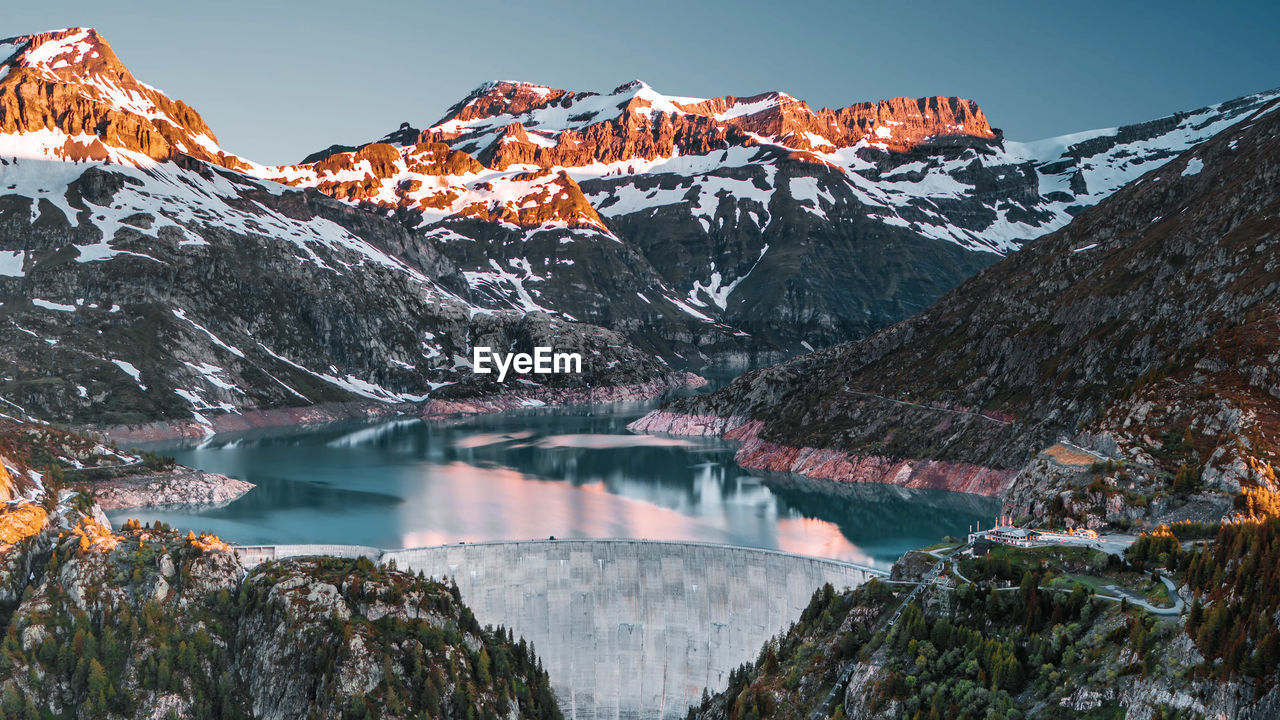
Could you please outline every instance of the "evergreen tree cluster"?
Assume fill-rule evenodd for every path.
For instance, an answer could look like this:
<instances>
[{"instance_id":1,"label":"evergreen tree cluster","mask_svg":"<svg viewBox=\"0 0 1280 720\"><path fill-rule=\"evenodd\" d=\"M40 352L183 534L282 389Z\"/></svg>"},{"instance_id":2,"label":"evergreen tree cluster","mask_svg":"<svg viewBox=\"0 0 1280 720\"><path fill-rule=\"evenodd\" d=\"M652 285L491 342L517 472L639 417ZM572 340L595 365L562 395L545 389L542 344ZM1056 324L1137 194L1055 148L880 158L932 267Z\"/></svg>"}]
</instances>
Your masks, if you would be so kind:
<instances>
[{"instance_id":1,"label":"evergreen tree cluster","mask_svg":"<svg viewBox=\"0 0 1280 720\"><path fill-rule=\"evenodd\" d=\"M0 713L6 718L35 719L133 717L140 709L137 701L142 694L175 694L190 700L193 718L204 720L248 718L242 696L231 679L225 639L234 622L236 607L230 593L222 592L204 597L180 610L142 594L140 567L154 574L155 558L168 551L176 569L169 581L180 595L190 578L190 565L200 553L158 526L145 529L165 537L149 542L121 544L108 563L114 571L108 581L118 588L134 583L133 594L107 593L102 585L88 587L81 607L57 581L45 585L45 610L25 616L21 625L5 617L8 627L0 648ZM61 566L84 552L77 543L65 542L54 547L44 572L55 577ZM40 627L43 637L35 646L24 649L21 632L28 627ZM3 679L21 671L27 675L26 689Z\"/></svg>"},{"instance_id":2,"label":"evergreen tree cluster","mask_svg":"<svg viewBox=\"0 0 1280 720\"><path fill-rule=\"evenodd\" d=\"M520 717L535 720L560 720L561 716L547 674L528 643L504 628L482 627L462 601L456 585L377 566L368 559L315 558L306 560L306 573L312 580L336 586L349 606L360 607L376 602L399 604L416 597L417 618L405 620L388 613L373 621L367 617L331 618L325 631L308 637L300 626L293 628L314 645L312 672L321 688L335 685L336 669L351 659L351 638L358 633L366 637L365 648L372 648L381 670L379 683L368 692L349 699L340 716L345 720L385 717L419 717L446 720L499 720L518 707ZM265 581L244 584L241 590L241 615L265 613L272 625L279 610L270 600L273 584L298 570L298 564L287 562L268 565L258 573ZM422 615L446 618L442 628Z\"/></svg>"},{"instance_id":3,"label":"evergreen tree cluster","mask_svg":"<svg viewBox=\"0 0 1280 720\"><path fill-rule=\"evenodd\" d=\"M369 559L299 559L265 565L246 582L238 581L238 566L220 552L207 552L162 524L144 526L132 521L123 525L121 542L112 551L86 550L68 536L57 543L43 571L50 581L28 589L20 618L0 617L7 625L0 647L0 718L20 720L53 720L139 717L157 697L171 695L189 702L189 716L198 720L242 720L251 717L252 700L242 665L255 640L242 631L251 618L274 628L285 618L278 604L270 601L272 590L283 578L302 576L308 583L331 583L353 609L376 603L401 604L417 598L414 620L386 614L374 620L358 612L344 620L335 616L291 637L309 661L296 672L314 680L311 713L314 717L496 720L516 715L525 720L562 720L548 677L532 647L503 628L482 627L461 600L456 586L374 565ZM338 697L338 668L351 657L351 638L358 633L381 671L379 683L368 692ZM60 570L68 563L78 563L76 576L93 579L74 599L58 580ZM174 570L159 578L162 555Z\"/></svg>"},{"instance_id":4,"label":"evergreen tree cluster","mask_svg":"<svg viewBox=\"0 0 1280 720\"><path fill-rule=\"evenodd\" d=\"M1280 670L1280 633L1276 619L1280 614L1280 516L1266 519L1222 524L1212 544L1185 547L1171 533L1158 531L1142 538L1131 548L1131 559L1141 566L1158 566L1181 575L1194 597L1186 617L1186 631L1210 662L1201 670L1206 674L1225 679L1240 675L1256 680L1259 694L1275 684Z\"/></svg>"}]
</instances>

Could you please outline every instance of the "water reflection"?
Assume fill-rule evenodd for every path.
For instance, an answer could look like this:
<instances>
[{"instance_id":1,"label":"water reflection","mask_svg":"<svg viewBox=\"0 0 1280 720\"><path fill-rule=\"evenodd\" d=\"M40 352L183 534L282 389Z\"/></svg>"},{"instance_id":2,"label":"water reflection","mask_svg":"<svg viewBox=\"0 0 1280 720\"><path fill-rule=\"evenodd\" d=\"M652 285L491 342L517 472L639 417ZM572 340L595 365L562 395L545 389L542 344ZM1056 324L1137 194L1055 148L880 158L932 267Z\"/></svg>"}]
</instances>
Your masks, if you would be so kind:
<instances>
[{"instance_id":1,"label":"water reflection","mask_svg":"<svg viewBox=\"0 0 1280 720\"><path fill-rule=\"evenodd\" d=\"M177 527L208 530L242 543L328 542L403 547L488 540L556 537L622 537L723 542L888 565L907 549L931 543L946 534L959 534L997 511L997 502L972 496L880 486L843 487L837 496L791 478L756 478L732 463L733 447L714 440L632 435L624 427L645 408L631 408L611 412L516 414L434 422L400 421L369 425L342 423L312 428L256 432L220 438L200 446L160 448L186 464L248 480L259 487L225 507L120 511L112 519L163 520Z\"/></svg>"}]
</instances>

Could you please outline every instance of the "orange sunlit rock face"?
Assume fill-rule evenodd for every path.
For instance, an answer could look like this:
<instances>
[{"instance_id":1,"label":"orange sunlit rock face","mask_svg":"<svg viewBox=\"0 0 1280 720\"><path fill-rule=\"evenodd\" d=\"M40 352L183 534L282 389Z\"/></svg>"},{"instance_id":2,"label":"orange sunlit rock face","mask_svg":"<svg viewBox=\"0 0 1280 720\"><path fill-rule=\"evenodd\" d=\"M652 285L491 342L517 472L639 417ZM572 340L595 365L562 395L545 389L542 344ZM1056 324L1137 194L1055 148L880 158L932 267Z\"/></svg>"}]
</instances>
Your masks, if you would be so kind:
<instances>
[{"instance_id":1,"label":"orange sunlit rock face","mask_svg":"<svg viewBox=\"0 0 1280 720\"><path fill-rule=\"evenodd\" d=\"M82 142L69 142L64 151L68 160L101 159L106 156L101 143L141 153L155 160L168 160L181 153L231 168L248 167L240 159L217 150L213 132L191 107L137 81L115 54L108 43L93 29L74 28L14 38L0 42L22 47L6 62L7 73L0 75L0 133L55 131L87 139Z\"/></svg>"},{"instance_id":2,"label":"orange sunlit rock face","mask_svg":"<svg viewBox=\"0 0 1280 720\"><path fill-rule=\"evenodd\" d=\"M564 171L538 168L496 175L467 153L455 150L443 143L428 141L400 148L378 142L350 152L336 153L309 165L274 168L265 177L291 185L312 187L339 199L394 208L411 208L529 228L551 223L565 227L605 229L605 224L576 183Z\"/></svg>"},{"instance_id":3,"label":"orange sunlit rock face","mask_svg":"<svg viewBox=\"0 0 1280 720\"><path fill-rule=\"evenodd\" d=\"M488 92L465 104L450 115L460 120L467 121L505 114L517 114L544 107L575 97L580 94L572 91L559 90L526 83L506 82L493 83Z\"/></svg>"},{"instance_id":4,"label":"orange sunlit rock face","mask_svg":"<svg viewBox=\"0 0 1280 720\"><path fill-rule=\"evenodd\" d=\"M535 164L543 167L572 166L671 156L677 153L699 155L730 146L748 146L759 142L757 136L797 150L832 150L853 146L863 141L890 151L906 151L933 137L958 135L990 139L996 136L979 106L973 101L954 97L898 98L814 111L804 102L779 91L747 97L726 96L689 102L655 103L643 89L619 103L617 111L595 116L586 127L555 130L537 140L529 138L529 128L515 118L562 106L572 121L574 109L591 101L594 93L576 93L523 83L502 82L491 85L487 91L454 111L440 124L423 132L421 139L452 143L466 139L478 120L512 117L496 141L479 151L477 157L489 167L500 169L519 164ZM643 87L634 83L615 90L622 98L628 88Z\"/></svg>"},{"instance_id":5,"label":"orange sunlit rock face","mask_svg":"<svg viewBox=\"0 0 1280 720\"><path fill-rule=\"evenodd\" d=\"M15 497L15 491L13 479L4 464L0 461L0 501L7 501Z\"/></svg>"},{"instance_id":6,"label":"orange sunlit rock face","mask_svg":"<svg viewBox=\"0 0 1280 720\"><path fill-rule=\"evenodd\" d=\"M539 170L512 176L512 182L530 182L530 192L521 196L518 203L495 202L484 200L463 208L462 214L498 222L505 222L526 227L537 226L550 222L560 222L572 227L593 226L604 227L604 223L586 198L577 184L564 171Z\"/></svg>"},{"instance_id":7,"label":"orange sunlit rock face","mask_svg":"<svg viewBox=\"0 0 1280 720\"><path fill-rule=\"evenodd\" d=\"M119 544L121 538L112 532L111 528L98 522L91 517L85 516L72 530L72 534L79 539L79 546L82 551L110 552Z\"/></svg>"},{"instance_id":8,"label":"orange sunlit rock face","mask_svg":"<svg viewBox=\"0 0 1280 720\"><path fill-rule=\"evenodd\" d=\"M736 145L749 145L755 142L739 128L694 115L672 115L664 113L640 114L637 110L648 107L648 103L632 101L618 118L591 125L581 130L567 130L559 134L553 147L533 144L517 122L510 127L521 128L520 132L509 132L478 155L479 159L491 168L503 169L520 164L534 164L542 167L587 165L596 162L605 163L670 156L676 152L687 155L702 155Z\"/></svg>"},{"instance_id":9,"label":"orange sunlit rock face","mask_svg":"<svg viewBox=\"0 0 1280 720\"><path fill-rule=\"evenodd\" d=\"M45 527L47 520L47 512L41 507L27 502L16 507L8 507L0 512L0 552L7 551L15 544L38 533Z\"/></svg>"},{"instance_id":10,"label":"orange sunlit rock face","mask_svg":"<svg viewBox=\"0 0 1280 720\"><path fill-rule=\"evenodd\" d=\"M747 97L726 96L710 99L668 98L635 81L604 95L560 90L526 83L494 82L453 108L439 124L420 132L405 127L382 142L330 156L308 165L275 168L268 176L289 184L311 186L342 200L425 210L528 227L550 222L571 227L604 226L584 195L560 169L712 153L738 147L775 144L796 161L830 165L822 154L862 144L887 151L906 151L934 137L959 135L987 139L996 137L980 108L973 101L949 97L899 98L814 112L805 102L777 92ZM467 179L498 171L524 171L541 167L544 176L517 174L485 178L476 185ZM553 185L521 188L531 177L555 177Z\"/></svg>"}]
</instances>

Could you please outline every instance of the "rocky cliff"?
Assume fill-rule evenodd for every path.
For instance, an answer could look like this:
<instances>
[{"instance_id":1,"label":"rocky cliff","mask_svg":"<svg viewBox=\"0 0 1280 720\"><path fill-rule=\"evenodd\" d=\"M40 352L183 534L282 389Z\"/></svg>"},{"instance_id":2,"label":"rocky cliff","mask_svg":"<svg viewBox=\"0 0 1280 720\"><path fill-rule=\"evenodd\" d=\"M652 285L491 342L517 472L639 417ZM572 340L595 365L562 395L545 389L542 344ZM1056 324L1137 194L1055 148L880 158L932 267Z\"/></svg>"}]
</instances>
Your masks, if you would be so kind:
<instances>
[{"instance_id":1,"label":"rocky cliff","mask_svg":"<svg viewBox=\"0 0 1280 720\"><path fill-rule=\"evenodd\" d=\"M228 414L357 402L380 404L424 401L435 391L469 378L471 347L487 343L502 352L531 351L534 339L560 351L585 351L583 374L524 378L531 383L590 390L614 384L662 389L687 379L617 333L565 317L550 318L533 304L507 309L485 308L457 265L397 222L310 190L292 189L242 173L253 167L218 150L211 133L193 110L134 80L103 39L91 30L76 29L5 40L0 50L0 285L0 362L5 367L0 393L19 415L102 426L164 422L214 431ZM527 386L510 377L502 392L515 393ZM374 148L363 162L379 160Z\"/></svg>"},{"instance_id":2,"label":"rocky cliff","mask_svg":"<svg viewBox=\"0 0 1280 720\"><path fill-rule=\"evenodd\" d=\"M447 112L445 118L420 136L463 146L492 168L503 169L516 164L571 167L630 160L649 160L676 155L700 155L735 144L756 144L751 135L782 139L787 147L799 150L852 147L864 141L899 150L910 149L931 138L958 135L991 139L996 136L981 109L972 101L953 97L899 98L814 112L806 103L779 91L747 97L724 96L705 100L663 96L639 80L626 83L605 96L596 93L559 90L522 82L500 81L481 86ZM541 143L525 134L512 139L513 128L526 128L518 119L531 116ZM565 116L560 124L547 129L544 118L554 113ZM496 127L498 142L488 142Z\"/></svg>"},{"instance_id":3,"label":"rocky cliff","mask_svg":"<svg viewBox=\"0 0 1280 720\"><path fill-rule=\"evenodd\" d=\"M215 537L129 523L114 532L91 501L66 491L44 525L35 535L1 550L5 602L0 617L7 636L0 650L0 711L12 718L59 716L82 718L232 718L487 717L555 719L561 717L547 678L531 648L502 629L480 627L453 587L358 560L300 559L257 566L248 574L232 550Z\"/></svg>"},{"instance_id":4,"label":"rocky cliff","mask_svg":"<svg viewBox=\"0 0 1280 720\"><path fill-rule=\"evenodd\" d=\"M761 423L756 437L779 448L821 448L857 456L968 464L1013 472L1064 434L1091 446L1099 463L1113 457L1106 498L1128 489L1139 495L1238 491L1240 486L1273 486L1280 393L1273 370L1280 310L1280 246L1272 232L1280 141L1280 117L1274 101L1228 129L1136 181L1058 230L985 270L923 312L865 340L750 373L713 395L672 402L665 413L747 419ZM671 424L656 414L636 427ZM1040 513L1048 516L1052 497L1041 495Z\"/></svg>"},{"instance_id":5,"label":"rocky cliff","mask_svg":"<svg viewBox=\"0 0 1280 720\"><path fill-rule=\"evenodd\" d=\"M75 28L0 40L0 55L5 59L0 67L0 134L48 133L63 136L55 154L66 161L105 160L111 155L107 147L122 148L161 162L185 155L232 168L249 167L245 162L218 149L213 132L192 108L138 81L113 52L109 44L93 28Z\"/></svg>"},{"instance_id":6,"label":"rocky cliff","mask_svg":"<svg viewBox=\"0 0 1280 720\"><path fill-rule=\"evenodd\" d=\"M972 100L942 97L890 100L817 110L782 92L704 99L667 96L636 80L603 94L506 81L482 85L423 131L406 123L375 143L314 153L303 165L270 169L266 175L401 213L399 217L456 262L489 303L506 307L535 302L543 308L616 329L677 365L695 368L715 359L752 362L860 338L923 309L956 284L1029 240L1063 226L1079 211L1262 106L1273 92L1137 125L1088 132L1031 143L1006 141ZM541 190L550 181L561 186L557 194Z\"/></svg>"}]
</instances>

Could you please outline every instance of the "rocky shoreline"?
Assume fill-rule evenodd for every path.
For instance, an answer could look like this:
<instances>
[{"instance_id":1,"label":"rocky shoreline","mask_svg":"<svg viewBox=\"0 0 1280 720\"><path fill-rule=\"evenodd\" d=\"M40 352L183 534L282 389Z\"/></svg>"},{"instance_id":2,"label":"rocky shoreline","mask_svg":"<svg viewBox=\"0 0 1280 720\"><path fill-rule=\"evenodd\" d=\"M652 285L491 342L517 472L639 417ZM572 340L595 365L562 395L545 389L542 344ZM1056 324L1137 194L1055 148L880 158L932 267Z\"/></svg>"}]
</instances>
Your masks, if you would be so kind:
<instances>
[{"instance_id":1,"label":"rocky shoreline","mask_svg":"<svg viewBox=\"0 0 1280 720\"><path fill-rule=\"evenodd\" d=\"M204 418L204 423L195 420L161 421L136 425L106 427L96 430L104 439L120 442L151 442L178 439L199 439L213 434L281 426L315 424L350 419L369 419L409 416L428 418L491 413L530 408L649 400L677 387L699 387L708 381L693 373L678 373L671 382L653 381L636 384L577 389L533 388L473 398L431 400L420 404L393 404L373 402L334 403L310 406L252 411ZM170 472L92 481L88 483L102 508L108 510L136 507L188 504L223 504L231 502L254 488L253 484L221 475L180 467Z\"/></svg>"},{"instance_id":2,"label":"rocky shoreline","mask_svg":"<svg viewBox=\"0 0 1280 720\"><path fill-rule=\"evenodd\" d=\"M913 489L937 489L994 497L1002 496L1012 485L1018 471L994 469L972 464L930 460L902 460L876 456L863 456L832 449L787 446L769 442L759 438L764 422L738 417L727 418L705 415L691 415L655 410L629 425L629 429L635 432L718 437L739 443L734 459L743 469L792 473L816 480L825 480L837 483L872 483L891 484Z\"/></svg>"},{"instance_id":3,"label":"rocky shoreline","mask_svg":"<svg viewBox=\"0 0 1280 720\"><path fill-rule=\"evenodd\" d=\"M704 386L708 380L692 373L676 373L672 381L652 381L635 384L586 388L557 388L535 387L493 395L468 398L427 400L421 407L420 416L428 418L492 413L540 407L561 407L651 400L672 389L681 387L694 388Z\"/></svg>"},{"instance_id":4,"label":"rocky shoreline","mask_svg":"<svg viewBox=\"0 0 1280 720\"><path fill-rule=\"evenodd\" d=\"M180 467L171 472L93 482L90 486L98 505L105 511L126 508L186 504L225 504L237 499L255 487L252 483L217 474Z\"/></svg>"},{"instance_id":5,"label":"rocky shoreline","mask_svg":"<svg viewBox=\"0 0 1280 720\"><path fill-rule=\"evenodd\" d=\"M670 380L587 388L559 388L531 387L489 395L451 399L431 399L421 403L386 403L374 401L318 404L307 406L278 408L205 416L202 422L192 419L158 421L142 424L85 428L111 441L141 443L181 439L199 439L215 434L285 426L316 424L353 419L375 419L399 416L420 416L426 418L492 413L539 407L553 407L651 400L674 388L696 388L707 384L706 379L692 373L674 373Z\"/></svg>"},{"instance_id":6,"label":"rocky shoreline","mask_svg":"<svg viewBox=\"0 0 1280 720\"><path fill-rule=\"evenodd\" d=\"M214 434L280 426L314 424L341 420L389 417L407 413L413 406L368 401L364 402L330 403L306 406L266 409L206 416L203 423L194 419L164 420L134 425L118 425L92 429L106 439L121 442L151 442L180 439L198 439Z\"/></svg>"}]
</instances>

